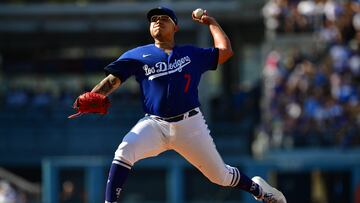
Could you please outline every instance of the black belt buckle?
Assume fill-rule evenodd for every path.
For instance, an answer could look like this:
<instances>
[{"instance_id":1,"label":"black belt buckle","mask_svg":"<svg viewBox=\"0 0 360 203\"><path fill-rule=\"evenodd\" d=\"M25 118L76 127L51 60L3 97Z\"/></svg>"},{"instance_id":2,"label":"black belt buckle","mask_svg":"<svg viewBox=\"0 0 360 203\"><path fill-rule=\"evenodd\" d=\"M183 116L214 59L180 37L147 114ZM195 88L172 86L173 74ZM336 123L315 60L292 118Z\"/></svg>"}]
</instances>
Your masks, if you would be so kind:
<instances>
[{"instance_id":1,"label":"black belt buckle","mask_svg":"<svg viewBox=\"0 0 360 203\"><path fill-rule=\"evenodd\" d=\"M162 120L169 122L176 122L180 121L184 119L184 114L183 114L170 118L162 118ZM198 111L194 109L190 111L189 112L188 117L191 117L197 114L198 112Z\"/></svg>"}]
</instances>

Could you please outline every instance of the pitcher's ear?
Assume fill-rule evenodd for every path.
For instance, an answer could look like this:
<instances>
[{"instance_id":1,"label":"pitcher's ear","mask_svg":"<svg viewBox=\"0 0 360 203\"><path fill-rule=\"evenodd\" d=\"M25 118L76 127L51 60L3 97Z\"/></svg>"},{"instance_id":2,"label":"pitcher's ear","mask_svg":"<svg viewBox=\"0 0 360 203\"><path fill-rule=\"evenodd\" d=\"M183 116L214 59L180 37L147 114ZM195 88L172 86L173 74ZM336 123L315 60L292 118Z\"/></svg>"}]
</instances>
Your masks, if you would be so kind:
<instances>
[{"instance_id":1,"label":"pitcher's ear","mask_svg":"<svg viewBox=\"0 0 360 203\"><path fill-rule=\"evenodd\" d=\"M175 32L179 31L180 29L181 28L177 25L176 24L174 30L175 28Z\"/></svg>"}]
</instances>

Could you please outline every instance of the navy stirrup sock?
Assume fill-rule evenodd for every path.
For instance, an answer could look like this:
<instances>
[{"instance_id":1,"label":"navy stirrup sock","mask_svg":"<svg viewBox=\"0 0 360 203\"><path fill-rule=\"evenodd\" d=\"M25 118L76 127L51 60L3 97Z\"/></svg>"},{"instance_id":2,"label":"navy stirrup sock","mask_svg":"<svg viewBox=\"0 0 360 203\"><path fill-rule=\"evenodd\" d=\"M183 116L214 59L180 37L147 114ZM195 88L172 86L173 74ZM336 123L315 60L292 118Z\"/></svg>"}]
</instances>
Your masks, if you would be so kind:
<instances>
[{"instance_id":1,"label":"navy stirrup sock","mask_svg":"<svg viewBox=\"0 0 360 203\"><path fill-rule=\"evenodd\" d=\"M114 160L111 166L109 173L109 175L106 187L105 197L106 203L112 203L117 202L120 196L120 193L130 171L130 166L127 164L123 162L118 160Z\"/></svg>"},{"instance_id":2,"label":"navy stirrup sock","mask_svg":"<svg viewBox=\"0 0 360 203\"><path fill-rule=\"evenodd\" d=\"M252 194L257 197L259 197L261 195L261 191L259 185L254 182L248 177L244 174L245 173L240 172L240 180L236 187L248 192Z\"/></svg>"}]
</instances>

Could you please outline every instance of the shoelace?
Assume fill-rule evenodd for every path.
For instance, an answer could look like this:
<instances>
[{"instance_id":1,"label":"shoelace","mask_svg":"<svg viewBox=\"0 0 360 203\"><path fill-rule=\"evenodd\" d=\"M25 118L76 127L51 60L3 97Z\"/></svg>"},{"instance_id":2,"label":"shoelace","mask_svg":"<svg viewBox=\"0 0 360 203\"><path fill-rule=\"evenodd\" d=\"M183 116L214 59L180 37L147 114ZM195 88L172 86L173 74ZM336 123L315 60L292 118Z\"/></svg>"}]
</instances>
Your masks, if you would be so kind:
<instances>
[{"instance_id":1,"label":"shoelace","mask_svg":"<svg viewBox=\"0 0 360 203\"><path fill-rule=\"evenodd\" d=\"M275 199L273 194L271 193L266 193L263 198L264 201L262 202L267 203L276 203L276 199Z\"/></svg>"}]
</instances>

